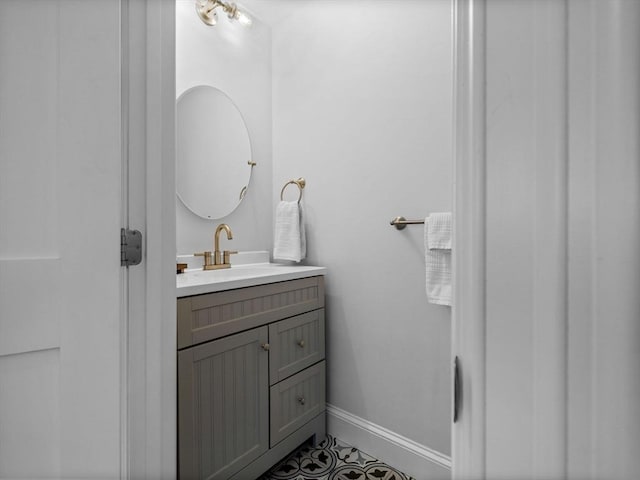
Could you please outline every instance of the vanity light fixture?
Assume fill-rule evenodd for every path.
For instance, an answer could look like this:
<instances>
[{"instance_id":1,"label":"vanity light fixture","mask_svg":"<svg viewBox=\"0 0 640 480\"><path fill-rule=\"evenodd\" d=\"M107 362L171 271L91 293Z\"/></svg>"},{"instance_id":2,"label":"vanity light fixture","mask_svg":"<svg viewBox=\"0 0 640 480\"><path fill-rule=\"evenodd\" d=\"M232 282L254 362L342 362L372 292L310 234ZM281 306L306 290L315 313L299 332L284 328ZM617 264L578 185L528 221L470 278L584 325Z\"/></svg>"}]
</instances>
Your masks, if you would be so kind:
<instances>
[{"instance_id":1,"label":"vanity light fixture","mask_svg":"<svg viewBox=\"0 0 640 480\"><path fill-rule=\"evenodd\" d=\"M236 4L231 2L228 3L221 0L196 0L196 11L198 15L204 23L210 26L215 26L217 23L217 14L216 9L219 7L226 13L229 19L236 20L243 26L250 26L252 22L251 18L245 13L243 11L239 10Z\"/></svg>"}]
</instances>

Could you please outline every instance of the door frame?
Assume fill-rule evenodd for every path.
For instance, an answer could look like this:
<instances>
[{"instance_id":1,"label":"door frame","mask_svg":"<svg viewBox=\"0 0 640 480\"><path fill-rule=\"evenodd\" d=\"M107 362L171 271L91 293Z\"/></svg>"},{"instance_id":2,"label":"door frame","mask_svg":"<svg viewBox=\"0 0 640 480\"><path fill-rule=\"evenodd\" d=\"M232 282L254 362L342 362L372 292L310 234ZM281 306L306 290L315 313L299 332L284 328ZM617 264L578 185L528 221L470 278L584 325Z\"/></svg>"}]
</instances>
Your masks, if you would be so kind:
<instances>
[{"instance_id":1,"label":"door frame","mask_svg":"<svg viewBox=\"0 0 640 480\"><path fill-rule=\"evenodd\" d=\"M127 268L125 284L125 332L122 337L123 365L122 393L123 405L122 463L121 478L176 478L177 419L176 406L176 299L174 262L176 253L175 226L175 0L120 0L122 28L121 41L123 136L123 160L128 179L123 187L125 199L124 227L140 230L143 235L143 262L138 266Z\"/></svg>"},{"instance_id":2,"label":"door frame","mask_svg":"<svg viewBox=\"0 0 640 480\"><path fill-rule=\"evenodd\" d=\"M143 231L145 246L143 264L128 271L128 335L126 353L126 377L122 380L125 395L123 450L125 456L122 478L176 478L176 446L175 279L172 266L175 254L175 0L121 0L123 24L122 44L123 60L123 106L126 158L130 159L127 190L129 207L125 217L125 226ZM453 0L454 119L453 124L454 180L454 247L456 254L453 259L455 304L452 309L452 362L457 355L461 360L462 388L462 409L458 422L452 425L452 479L485 478L485 287L485 175L485 0Z\"/></svg>"},{"instance_id":3,"label":"door frame","mask_svg":"<svg viewBox=\"0 0 640 480\"><path fill-rule=\"evenodd\" d=\"M485 435L486 427L485 404L486 350L485 340L486 324L485 289L486 267L486 125L485 118L486 45L485 24L486 0L453 0L453 44L454 87L453 138L454 170L454 201L453 284L455 302L452 308L452 365L455 358L459 358L461 379L460 414L456 423L452 423L452 479L481 479L485 477Z\"/></svg>"}]
</instances>

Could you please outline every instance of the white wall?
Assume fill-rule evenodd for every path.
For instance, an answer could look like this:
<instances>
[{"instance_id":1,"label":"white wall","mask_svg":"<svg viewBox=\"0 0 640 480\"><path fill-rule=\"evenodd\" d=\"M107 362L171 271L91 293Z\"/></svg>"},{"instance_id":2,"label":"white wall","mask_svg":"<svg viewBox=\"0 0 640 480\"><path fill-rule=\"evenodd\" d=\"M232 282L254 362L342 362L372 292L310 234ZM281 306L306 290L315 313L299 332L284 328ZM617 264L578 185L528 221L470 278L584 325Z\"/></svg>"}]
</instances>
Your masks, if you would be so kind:
<instances>
[{"instance_id":1,"label":"white wall","mask_svg":"<svg viewBox=\"0 0 640 480\"><path fill-rule=\"evenodd\" d=\"M218 223L229 223L235 238L230 242L223 241L228 249L239 250L268 250L272 242L272 215L267 203L271 198L272 187L271 130L271 34L269 26L256 18L251 28L244 28L236 22L230 22L225 14L219 14L218 24L214 27L206 26L196 14L193 0L176 0L176 91L177 97L190 87L203 84L213 86L225 92L235 103L243 115L251 141L253 159L256 163L245 199L233 213L221 219L207 220L196 216L177 199L177 254L189 254L213 249L213 233Z\"/></svg>"},{"instance_id":2,"label":"white wall","mask_svg":"<svg viewBox=\"0 0 640 480\"><path fill-rule=\"evenodd\" d=\"M329 402L345 413L380 426L424 449L450 454L450 309L427 304L424 291L423 229L419 225L399 232L387 224L397 214L421 219L431 212L452 210L451 145L451 8L449 0L370 1L364 9L362 1L321 2L317 1L277 2L249 1L245 4L264 15L274 33L256 16L252 28L235 34L224 17L215 28L205 27L193 12L193 2L177 0L177 94L197 83L209 83L227 92L245 114L258 164L248 197L235 213L224 219L234 230L233 249L271 249L273 212L284 182L303 175L308 181L304 194L308 221L308 263L327 266ZM189 253L209 248L215 223L198 219L178 202L178 253ZM448 477L447 470L436 466L437 476ZM271 168L271 129L273 124L273 172ZM385 458L385 450L368 452ZM425 471L409 471L420 479Z\"/></svg>"},{"instance_id":3,"label":"white wall","mask_svg":"<svg viewBox=\"0 0 640 480\"><path fill-rule=\"evenodd\" d=\"M304 193L308 223L308 263L327 266L328 403L444 454L450 453L450 308L428 304L425 295L423 227L414 225L400 232L388 225L392 217L423 218L431 212L452 211L451 117L452 106L451 3L447 0L413 1L372 1L350 0L337 2L298 1L273 29L273 92L274 204L285 181L302 175L308 182ZM425 472L409 472L422 479ZM386 452L368 452L384 458Z\"/></svg>"}]
</instances>

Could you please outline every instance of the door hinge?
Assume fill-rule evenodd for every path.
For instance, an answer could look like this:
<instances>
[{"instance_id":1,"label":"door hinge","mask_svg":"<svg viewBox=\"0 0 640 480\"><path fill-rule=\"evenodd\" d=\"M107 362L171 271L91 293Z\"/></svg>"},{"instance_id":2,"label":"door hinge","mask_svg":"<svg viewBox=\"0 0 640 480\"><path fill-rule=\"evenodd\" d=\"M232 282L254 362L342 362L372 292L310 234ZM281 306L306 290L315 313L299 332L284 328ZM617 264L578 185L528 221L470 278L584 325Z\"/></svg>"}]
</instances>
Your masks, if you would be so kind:
<instances>
[{"instance_id":1,"label":"door hinge","mask_svg":"<svg viewBox=\"0 0 640 480\"><path fill-rule=\"evenodd\" d=\"M142 235L140 231L121 228L121 266L131 266L140 264L142 259Z\"/></svg>"}]
</instances>

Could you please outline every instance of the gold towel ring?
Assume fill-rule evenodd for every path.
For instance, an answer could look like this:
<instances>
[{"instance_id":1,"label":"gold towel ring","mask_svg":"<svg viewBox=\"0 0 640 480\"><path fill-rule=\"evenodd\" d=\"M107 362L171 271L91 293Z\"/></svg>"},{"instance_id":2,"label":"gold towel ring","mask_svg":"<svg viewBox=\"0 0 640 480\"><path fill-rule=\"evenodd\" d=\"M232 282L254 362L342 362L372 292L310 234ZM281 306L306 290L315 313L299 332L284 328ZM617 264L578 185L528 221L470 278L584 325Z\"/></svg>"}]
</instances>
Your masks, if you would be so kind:
<instances>
[{"instance_id":1,"label":"gold towel ring","mask_svg":"<svg viewBox=\"0 0 640 480\"><path fill-rule=\"evenodd\" d=\"M305 187L306 186L306 182L304 178L300 177L299 179L293 180L288 181L283 187L281 191L281 195L280 196L282 202L283 200L283 195L285 190L288 185L293 184L297 185L299 189L299 194L298 203L299 203L302 197L302 191Z\"/></svg>"}]
</instances>

